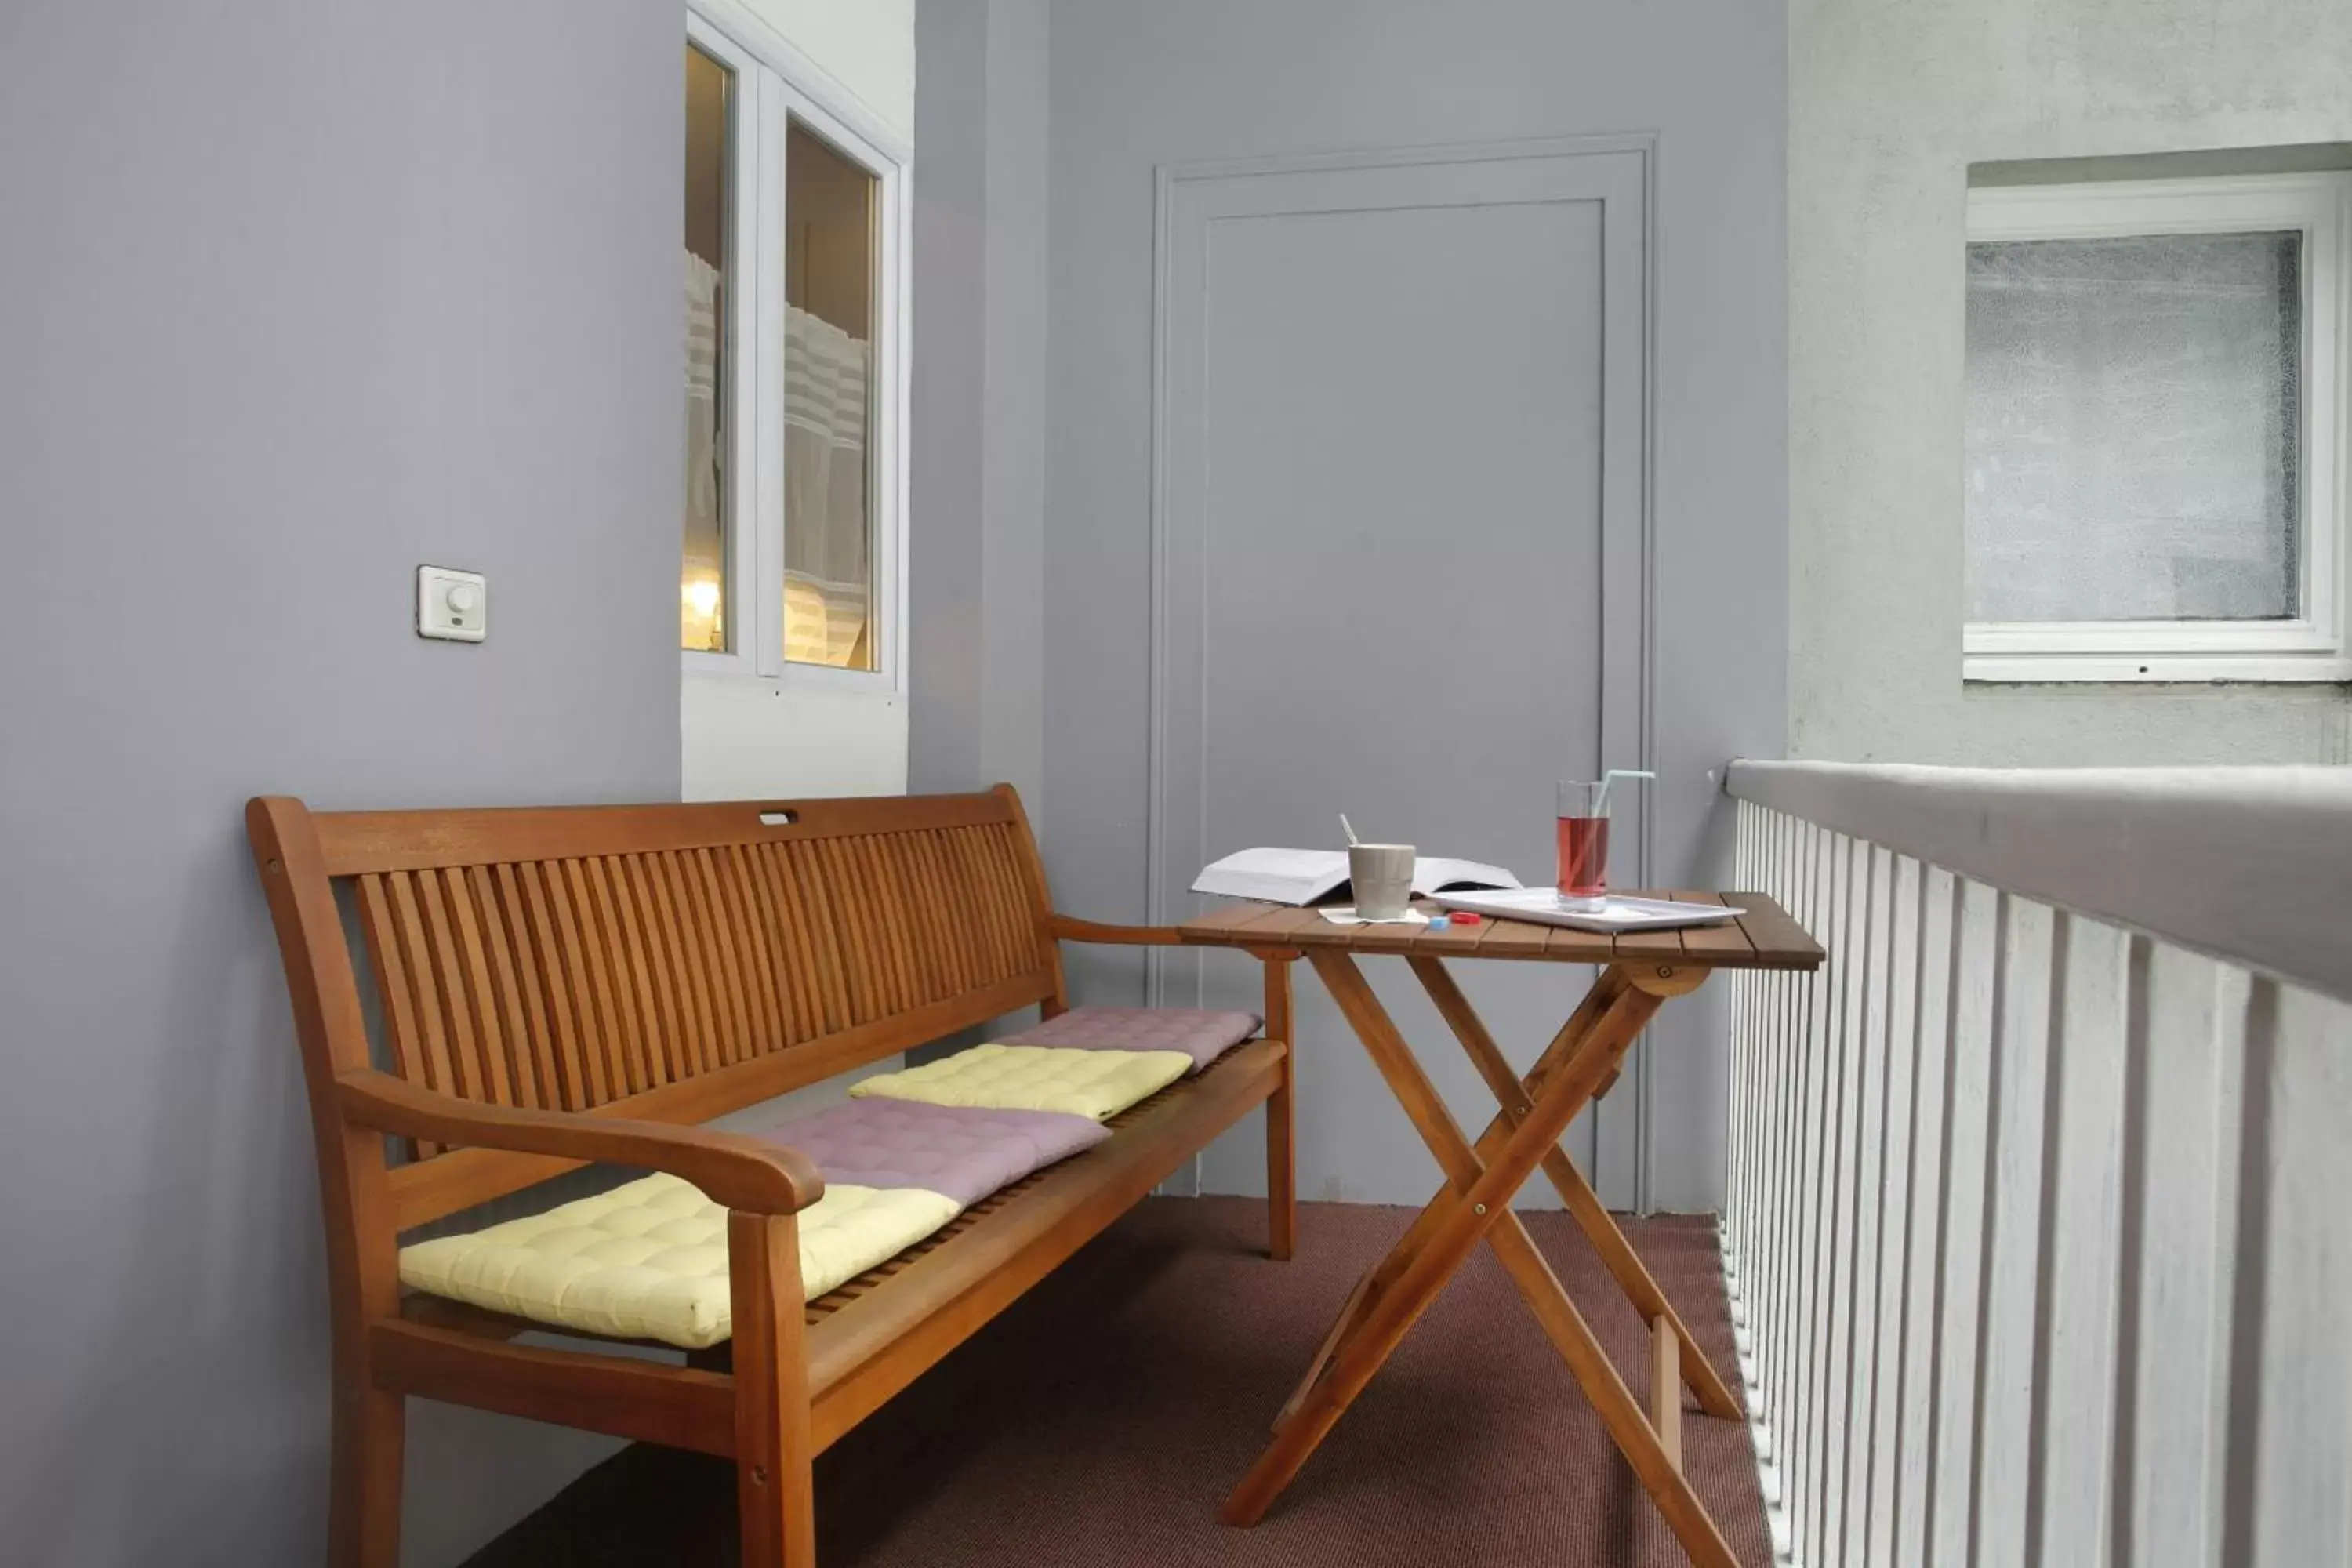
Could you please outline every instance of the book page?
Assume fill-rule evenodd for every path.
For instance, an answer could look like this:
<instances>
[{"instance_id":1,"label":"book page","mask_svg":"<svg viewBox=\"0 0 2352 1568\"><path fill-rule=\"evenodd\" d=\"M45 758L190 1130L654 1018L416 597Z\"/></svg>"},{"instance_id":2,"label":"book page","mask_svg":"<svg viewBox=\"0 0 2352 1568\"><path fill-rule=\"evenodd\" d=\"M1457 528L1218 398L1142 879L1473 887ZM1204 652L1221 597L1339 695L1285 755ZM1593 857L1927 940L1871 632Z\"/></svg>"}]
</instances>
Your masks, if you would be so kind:
<instances>
[{"instance_id":1,"label":"book page","mask_svg":"<svg viewBox=\"0 0 2352 1568\"><path fill-rule=\"evenodd\" d=\"M1416 860L1412 886L1415 893L1426 897L1446 888L1483 888L1517 889L1523 885L1512 872L1499 867L1467 860L1438 858L1422 858Z\"/></svg>"},{"instance_id":2,"label":"book page","mask_svg":"<svg viewBox=\"0 0 2352 1568\"><path fill-rule=\"evenodd\" d=\"M1308 904L1332 891L1348 879L1346 855L1338 852L1264 847L1238 851L1209 865L1191 886L1193 892L1296 905Z\"/></svg>"},{"instance_id":3,"label":"book page","mask_svg":"<svg viewBox=\"0 0 2352 1568\"><path fill-rule=\"evenodd\" d=\"M1264 847L1244 849L1213 863L1207 869L1312 881L1327 876L1336 869L1345 875L1346 857L1336 851Z\"/></svg>"}]
</instances>

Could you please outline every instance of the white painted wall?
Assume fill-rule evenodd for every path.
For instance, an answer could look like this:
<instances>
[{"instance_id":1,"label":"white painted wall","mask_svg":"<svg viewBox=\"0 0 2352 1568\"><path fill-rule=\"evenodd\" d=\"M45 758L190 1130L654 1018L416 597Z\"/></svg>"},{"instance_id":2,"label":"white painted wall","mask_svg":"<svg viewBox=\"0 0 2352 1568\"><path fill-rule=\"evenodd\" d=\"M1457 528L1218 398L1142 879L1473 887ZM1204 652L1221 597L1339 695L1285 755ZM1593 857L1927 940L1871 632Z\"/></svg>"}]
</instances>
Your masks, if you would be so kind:
<instances>
[{"instance_id":1,"label":"white painted wall","mask_svg":"<svg viewBox=\"0 0 2352 1568\"><path fill-rule=\"evenodd\" d=\"M889 125L911 139L915 121L916 74L915 0L739 0L744 7L760 17Z\"/></svg>"},{"instance_id":2,"label":"white painted wall","mask_svg":"<svg viewBox=\"0 0 2352 1568\"><path fill-rule=\"evenodd\" d=\"M1021 790L1032 823L1044 831L1044 707L1045 608L1045 523L1048 438L1049 0L989 0L986 27L986 121L982 400L986 418L982 492L982 700L978 782L1009 781Z\"/></svg>"},{"instance_id":3,"label":"white painted wall","mask_svg":"<svg viewBox=\"0 0 2352 1568\"><path fill-rule=\"evenodd\" d=\"M829 681L788 675L780 679L688 673L681 676L680 731L682 798L695 800L900 793L907 788L908 731L905 691L851 691ZM802 83L822 100L846 93L909 145L914 138L916 63L915 0L734 0L804 57L814 74L831 79Z\"/></svg>"},{"instance_id":4,"label":"white painted wall","mask_svg":"<svg viewBox=\"0 0 2352 1568\"><path fill-rule=\"evenodd\" d=\"M901 694L843 691L782 679L691 674L682 677L680 715L682 799L692 800L786 798L902 793L907 784L908 727L906 700Z\"/></svg>"},{"instance_id":5,"label":"white painted wall","mask_svg":"<svg viewBox=\"0 0 2352 1568\"><path fill-rule=\"evenodd\" d=\"M1020 790L1029 817L1044 833L1045 524L1047 417L1048 120L1049 0L924 0L918 11L922 68L914 194L913 309L921 346L913 374L911 416L920 435L911 456L909 633L913 667L909 784L917 791L962 790L1009 781Z\"/></svg>"},{"instance_id":6,"label":"white painted wall","mask_svg":"<svg viewBox=\"0 0 2352 1568\"><path fill-rule=\"evenodd\" d=\"M1969 163L2352 141L2352 6L2332 0L1793 0L1790 9L1790 754L1798 757L2011 764L2352 761L2352 711L2343 688L1964 688L1959 678L1962 600L1963 221Z\"/></svg>"}]
</instances>

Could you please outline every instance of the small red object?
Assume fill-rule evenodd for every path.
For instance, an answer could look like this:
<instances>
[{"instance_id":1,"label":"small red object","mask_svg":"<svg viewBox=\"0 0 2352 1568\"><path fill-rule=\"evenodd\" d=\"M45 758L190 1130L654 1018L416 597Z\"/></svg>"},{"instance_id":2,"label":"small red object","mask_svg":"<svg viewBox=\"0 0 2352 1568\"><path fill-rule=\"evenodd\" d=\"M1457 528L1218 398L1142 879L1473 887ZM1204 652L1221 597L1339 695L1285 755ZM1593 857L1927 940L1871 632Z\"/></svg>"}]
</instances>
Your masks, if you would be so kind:
<instances>
[{"instance_id":1,"label":"small red object","mask_svg":"<svg viewBox=\"0 0 2352 1568\"><path fill-rule=\"evenodd\" d=\"M1456 924L1476 924L1481 922L1483 917L1475 912L1465 911L1454 911L1450 918Z\"/></svg>"}]
</instances>

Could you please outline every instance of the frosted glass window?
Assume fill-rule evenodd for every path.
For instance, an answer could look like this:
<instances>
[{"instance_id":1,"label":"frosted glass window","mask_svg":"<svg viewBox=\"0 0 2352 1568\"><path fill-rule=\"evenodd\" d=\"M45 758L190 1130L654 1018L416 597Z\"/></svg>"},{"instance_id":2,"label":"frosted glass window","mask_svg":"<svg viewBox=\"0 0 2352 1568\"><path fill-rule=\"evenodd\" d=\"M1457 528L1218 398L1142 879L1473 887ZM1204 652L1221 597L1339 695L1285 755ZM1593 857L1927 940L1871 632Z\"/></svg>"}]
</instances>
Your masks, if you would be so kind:
<instances>
[{"instance_id":1,"label":"frosted glass window","mask_svg":"<svg viewBox=\"0 0 2352 1568\"><path fill-rule=\"evenodd\" d=\"M2298 616L2304 241L2301 232L2257 232L1971 242L1967 259L1967 500L1969 618L1977 622L2259 621Z\"/></svg>"}]
</instances>

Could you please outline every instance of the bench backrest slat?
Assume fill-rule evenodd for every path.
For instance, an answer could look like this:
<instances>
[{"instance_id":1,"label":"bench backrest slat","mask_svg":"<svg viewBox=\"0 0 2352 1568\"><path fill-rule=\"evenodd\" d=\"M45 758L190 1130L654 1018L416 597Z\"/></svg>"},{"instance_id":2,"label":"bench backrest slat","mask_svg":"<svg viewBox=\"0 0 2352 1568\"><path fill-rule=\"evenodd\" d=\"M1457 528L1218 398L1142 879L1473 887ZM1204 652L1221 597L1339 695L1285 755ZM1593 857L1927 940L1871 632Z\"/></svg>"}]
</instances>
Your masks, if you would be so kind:
<instances>
[{"instance_id":1,"label":"bench backrest slat","mask_svg":"<svg viewBox=\"0 0 2352 1568\"><path fill-rule=\"evenodd\" d=\"M1018 800L1003 789L985 795L776 803L310 815L294 802L267 802L267 810L311 828L327 879L348 889L376 990L389 1069L423 1087L475 1102L698 1122L1059 994L1042 874ZM415 1225L567 1169L564 1161L420 1144L387 1178L401 1225ZM354 1068L353 1043L304 1040L331 1073Z\"/></svg>"}]
</instances>

